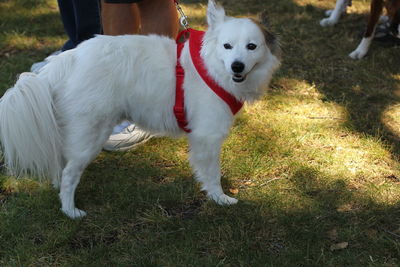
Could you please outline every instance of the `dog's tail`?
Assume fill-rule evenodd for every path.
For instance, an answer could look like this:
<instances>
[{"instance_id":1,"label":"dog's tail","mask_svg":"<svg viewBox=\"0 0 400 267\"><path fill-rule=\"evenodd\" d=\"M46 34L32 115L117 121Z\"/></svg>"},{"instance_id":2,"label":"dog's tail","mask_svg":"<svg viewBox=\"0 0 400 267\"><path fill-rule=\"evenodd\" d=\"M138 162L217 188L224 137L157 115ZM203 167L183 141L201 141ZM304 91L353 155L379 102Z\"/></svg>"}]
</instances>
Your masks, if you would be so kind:
<instances>
[{"instance_id":1,"label":"dog's tail","mask_svg":"<svg viewBox=\"0 0 400 267\"><path fill-rule=\"evenodd\" d=\"M22 73L14 87L9 89L0 100L0 140L3 151L4 161L11 174L18 176L27 174L31 174L40 178L45 177L51 177L54 185L58 187L62 168L62 160L61 147L62 143L60 135L60 130L56 120L56 111L53 102L51 89L49 83L33 73Z\"/></svg>"}]
</instances>

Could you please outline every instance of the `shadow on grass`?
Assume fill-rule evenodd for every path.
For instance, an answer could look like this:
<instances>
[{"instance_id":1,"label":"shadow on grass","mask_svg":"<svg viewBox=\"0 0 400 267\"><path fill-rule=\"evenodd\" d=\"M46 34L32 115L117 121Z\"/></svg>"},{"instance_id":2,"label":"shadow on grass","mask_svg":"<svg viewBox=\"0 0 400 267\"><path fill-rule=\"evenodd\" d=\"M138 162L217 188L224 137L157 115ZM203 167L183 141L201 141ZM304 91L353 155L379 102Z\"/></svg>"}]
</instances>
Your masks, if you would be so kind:
<instances>
[{"instance_id":1,"label":"shadow on grass","mask_svg":"<svg viewBox=\"0 0 400 267\"><path fill-rule=\"evenodd\" d=\"M4 1L0 2L0 29L0 92L3 92L14 84L17 74L28 71L33 63L42 60L56 50L60 49L60 44L53 44L55 38L63 38L65 35L58 10L47 7L49 1L17 0L19 1ZM43 7L43 12L34 13L33 11Z\"/></svg>"},{"instance_id":2,"label":"shadow on grass","mask_svg":"<svg viewBox=\"0 0 400 267\"><path fill-rule=\"evenodd\" d=\"M126 264L133 262L140 265L214 265L221 263L235 265L243 264L257 266L264 264L278 266L357 266L369 263L371 256L378 264L396 262L400 249L398 237L394 233L398 226L399 205L383 205L375 202L368 196L353 191L342 177L332 177L301 162L296 162L297 166L287 177L276 182L242 189L238 196L240 202L236 206L222 207L206 200L191 177L187 163L177 158L167 159L154 148L160 144L172 148L168 141L153 141L148 146L126 154L102 154L87 170L78 189L76 198L78 207L88 210L88 217L77 221L71 220L61 215L56 192L47 188L40 187L9 197L7 206L2 206L0 215L1 239L9 241L0 243L0 258L7 264L18 258L22 264L37 264L41 263L68 265L80 263L85 265ZM349 242L345 251L331 251L330 246L340 242ZM337 234L329 234L334 230Z\"/></svg>"}]
</instances>

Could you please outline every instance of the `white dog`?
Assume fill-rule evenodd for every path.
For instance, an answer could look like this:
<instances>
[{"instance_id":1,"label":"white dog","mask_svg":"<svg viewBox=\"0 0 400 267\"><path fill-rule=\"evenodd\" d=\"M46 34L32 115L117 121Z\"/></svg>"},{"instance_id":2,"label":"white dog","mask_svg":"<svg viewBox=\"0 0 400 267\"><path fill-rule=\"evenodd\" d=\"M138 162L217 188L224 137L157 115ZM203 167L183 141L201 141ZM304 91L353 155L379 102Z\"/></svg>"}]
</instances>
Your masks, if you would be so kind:
<instances>
[{"instance_id":1,"label":"white dog","mask_svg":"<svg viewBox=\"0 0 400 267\"><path fill-rule=\"evenodd\" d=\"M98 154L116 124L126 118L150 132L174 137L185 132L179 127L173 111L176 83L175 68L177 60L176 42L168 38L154 35L148 36L98 36L83 43L75 49L63 53L52 58L39 74L22 73L14 87L8 90L0 102L0 137L7 166L13 175L30 174L52 177L53 185L60 188L61 209L68 217L77 218L84 216L85 212L76 208L74 202L74 193L84 169ZM223 9L210 0L207 11L208 30L205 34L200 53L210 77L239 101L254 101L263 94L262 87L268 85L272 75L280 64L280 50L276 40L262 24L250 19L227 17ZM229 106L208 87L197 72L190 55L188 40L182 51L180 61L185 73L183 85L186 117L190 131L188 135L190 146L190 161L198 179L209 198L222 205L235 204L237 200L224 194L220 181L221 176L219 158L221 144L228 134L234 118Z\"/></svg>"}]
</instances>

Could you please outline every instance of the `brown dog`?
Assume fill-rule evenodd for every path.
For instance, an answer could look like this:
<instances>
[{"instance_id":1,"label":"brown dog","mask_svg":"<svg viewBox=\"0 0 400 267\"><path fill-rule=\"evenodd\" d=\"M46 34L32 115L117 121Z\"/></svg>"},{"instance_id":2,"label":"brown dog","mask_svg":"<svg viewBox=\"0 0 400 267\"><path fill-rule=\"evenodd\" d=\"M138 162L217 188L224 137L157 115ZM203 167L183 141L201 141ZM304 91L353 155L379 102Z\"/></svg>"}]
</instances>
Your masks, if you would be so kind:
<instances>
[{"instance_id":1,"label":"brown dog","mask_svg":"<svg viewBox=\"0 0 400 267\"><path fill-rule=\"evenodd\" d=\"M387 13L390 23L390 27L391 32L397 35L399 30L400 14L400 0L371 0L371 4L370 13L368 21L367 27L362 40L358 46L349 56L354 59L360 59L364 57L367 53L370 45L374 36L375 30L383 10L383 7L386 7ZM326 13L329 17L324 19L320 21L321 26L335 25L339 21L341 14L346 12L347 6L351 6L351 0L337 0L335 9Z\"/></svg>"}]
</instances>

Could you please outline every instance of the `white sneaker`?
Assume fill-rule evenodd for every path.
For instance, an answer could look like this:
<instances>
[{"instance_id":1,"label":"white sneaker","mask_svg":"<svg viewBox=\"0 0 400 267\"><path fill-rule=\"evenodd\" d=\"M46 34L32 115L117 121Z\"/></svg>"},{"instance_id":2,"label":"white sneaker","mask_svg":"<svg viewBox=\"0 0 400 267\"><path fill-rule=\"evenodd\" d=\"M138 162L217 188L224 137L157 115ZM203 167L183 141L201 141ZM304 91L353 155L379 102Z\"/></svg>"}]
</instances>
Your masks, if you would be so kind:
<instances>
[{"instance_id":1,"label":"white sneaker","mask_svg":"<svg viewBox=\"0 0 400 267\"><path fill-rule=\"evenodd\" d=\"M113 134L111 134L109 138L103 146L103 149L107 151L126 151L139 145L149 140L153 136L148 133L142 130L138 127L128 122L124 122L114 127Z\"/></svg>"},{"instance_id":2,"label":"white sneaker","mask_svg":"<svg viewBox=\"0 0 400 267\"><path fill-rule=\"evenodd\" d=\"M43 67L48 64L49 60L48 62L45 58L45 60L38 62L34 63L31 67L30 71L34 73L38 74ZM54 52L48 56L55 56L61 53L63 51L59 50Z\"/></svg>"}]
</instances>

